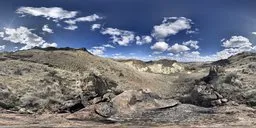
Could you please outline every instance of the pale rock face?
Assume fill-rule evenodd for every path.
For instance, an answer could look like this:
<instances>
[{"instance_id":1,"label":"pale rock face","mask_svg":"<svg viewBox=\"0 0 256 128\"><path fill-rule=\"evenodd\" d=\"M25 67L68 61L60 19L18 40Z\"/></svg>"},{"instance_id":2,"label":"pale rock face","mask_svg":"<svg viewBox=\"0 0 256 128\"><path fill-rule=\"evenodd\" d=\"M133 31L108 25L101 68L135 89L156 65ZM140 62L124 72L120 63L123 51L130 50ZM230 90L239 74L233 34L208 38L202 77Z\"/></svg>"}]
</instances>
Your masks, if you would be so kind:
<instances>
[{"instance_id":1,"label":"pale rock face","mask_svg":"<svg viewBox=\"0 0 256 128\"><path fill-rule=\"evenodd\" d=\"M139 71L144 72L149 72L161 74L170 74L178 72L184 71L184 67L176 63L171 64L173 65L167 66L163 66L163 64L154 64L145 66L141 65L135 64L131 61L127 62L124 63L130 66Z\"/></svg>"}]
</instances>

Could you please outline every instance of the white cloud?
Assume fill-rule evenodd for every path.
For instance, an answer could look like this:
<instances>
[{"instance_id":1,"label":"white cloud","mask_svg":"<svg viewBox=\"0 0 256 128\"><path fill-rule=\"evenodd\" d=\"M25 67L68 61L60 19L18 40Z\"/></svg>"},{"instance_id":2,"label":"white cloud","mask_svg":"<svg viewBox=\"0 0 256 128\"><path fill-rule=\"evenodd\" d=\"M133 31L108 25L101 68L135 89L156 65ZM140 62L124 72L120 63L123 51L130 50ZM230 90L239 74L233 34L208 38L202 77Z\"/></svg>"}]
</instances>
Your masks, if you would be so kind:
<instances>
[{"instance_id":1,"label":"white cloud","mask_svg":"<svg viewBox=\"0 0 256 128\"><path fill-rule=\"evenodd\" d=\"M109 44L104 44L100 46L95 46L88 50L92 53L92 54L100 56L104 56L104 52L108 49L105 48L115 48L115 47Z\"/></svg>"},{"instance_id":2,"label":"white cloud","mask_svg":"<svg viewBox=\"0 0 256 128\"><path fill-rule=\"evenodd\" d=\"M3 38L4 36L4 32L0 32L0 38Z\"/></svg>"},{"instance_id":3,"label":"white cloud","mask_svg":"<svg viewBox=\"0 0 256 128\"><path fill-rule=\"evenodd\" d=\"M0 51L4 50L6 46L5 45L1 45L0 47Z\"/></svg>"},{"instance_id":4,"label":"white cloud","mask_svg":"<svg viewBox=\"0 0 256 128\"><path fill-rule=\"evenodd\" d=\"M108 28L104 29L100 32L104 35L108 35L112 36L110 37L113 43L116 43L122 46L128 46L128 44L134 41L135 36L133 32L125 30L121 30L116 28Z\"/></svg>"},{"instance_id":5,"label":"white cloud","mask_svg":"<svg viewBox=\"0 0 256 128\"><path fill-rule=\"evenodd\" d=\"M153 50L159 51L163 52L167 50L169 46L166 42L156 42L153 46L149 47Z\"/></svg>"},{"instance_id":6,"label":"white cloud","mask_svg":"<svg viewBox=\"0 0 256 128\"><path fill-rule=\"evenodd\" d=\"M106 48L102 46L93 46L95 47L91 47L93 48L88 51L95 55L102 56L103 56L105 51L106 51Z\"/></svg>"},{"instance_id":7,"label":"white cloud","mask_svg":"<svg viewBox=\"0 0 256 128\"><path fill-rule=\"evenodd\" d=\"M187 48L183 47L184 45L175 44L167 50L171 50L173 48L175 52L174 52L170 54L159 56L160 55L154 56L153 60L154 59L170 59L185 62L197 62L214 61L222 59L226 59L231 56L242 52L256 52L256 46L251 44L249 40L249 39L246 38L241 36L232 36L230 39L225 41L224 40L220 41L224 43L221 45L225 48L224 49L213 54L212 55L202 56L199 51L192 51L188 50L188 46ZM190 44L192 43L187 43Z\"/></svg>"},{"instance_id":8,"label":"white cloud","mask_svg":"<svg viewBox=\"0 0 256 128\"><path fill-rule=\"evenodd\" d=\"M160 51L155 51L151 54L156 55L164 53Z\"/></svg>"},{"instance_id":9,"label":"white cloud","mask_svg":"<svg viewBox=\"0 0 256 128\"><path fill-rule=\"evenodd\" d=\"M190 40L188 41L183 43L183 45L188 46L192 48L197 49L199 48L198 43L198 41Z\"/></svg>"},{"instance_id":10,"label":"white cloud","mask_svg":"<svg viewBox=\"0 0 256 128\"><path fill-rule=\"evenodd\" d=\"M21 7L16 10L16 13L21 14L23 16L27 15L36 16L40 16L48 19L52 19L56 21L64 19L74 18L78 13L77 11L68 11L63 9L59 7L48 7L50 8L44 7Z\"/></svg>"},{"instance_id":11,"label":"white cloud","mask_svg":"<svg viewBox=\"0 0 256 128\"><path fill-rule=\"evenodd\" d=\"M102 56L104 54L104 50L100 49L92 49L88 51L90 52L94 55Z\"/></svg>"},{"instance_id":12,"label":"white cloud","mask_svg":"<svg viewBox=\"0 0 256 128\"><path fill-rule=\"evenodd\" d=\"M141 36L136 36L136 44L139 45L148 44L152 42L152 38L149 36L143 36L139 37Z\"/></svg>"},{"instance_id":13,"label":"white cloud","mask_svg":"<svg viewBox=\"0 0 256 128\"><path fill-rule=\"evenodd\" d=\"M232 36L230 39L225 41L222 46L228 48L237 48L246 46L250 46L253 44L249 41L250 40L245 37L241 36Z\"/></svg>"},{"instance_id":14,"label":"white cloud","mask_svg":"<svg viewBox=\"0 0 256 128\"><path fill-rule=\"evenodd\" d=\"M233 35L230 40L223 42L223 45L221 46L225 47L225 49L216 53L215 56L218 59L225 59L233 55L243 52L256 52L255 50L255 46L251 46L253 45L251 43L247 43L250 41L246 38L247 39L243 39L246 37L241 38L236 42L235 39ZM244 42L240 40L244 40L246 42ZM231 42L235 42L235 43L233 43ZM241 43L236 43L238 42L239 42ZM240 44L242 43L243 45Z\"/></svg>"},{"instance_id":15,"label":"white cloud","mask_svg":"<svg viewBox=\"0 0 256 128\"><path fill-rule=\"evenodd\" d=\"M256 52L256 46L252 46L252 43L250 43L249 39L246 38L242 36L232 36L230 39L225 41L224 40L220 41L224 43L222 45L225 49L222 50L217 52L214 54L206 56L201 56L199 52L197 51L189 52L185 52L185 53L181 55L180 53L179 58L172 58L181 61L214 61L222 59L226 59L231 56L243 52Z\"/></svg>"},{"instance_id":16,"label":"white cloud","mask_svg":"<svg viewBox=\"0 0 256 128\"><path fill-rule=\"evenodd\" d=\"M9 41L13 43L16 43L24 45L21 49L22 50L26 49L30 49L37 46L42 46L46 44L44 43L51 44L51 43L46 42L43 38L33 33L32 32L33 29L29 29L25 27L21 26L21 27L15 29L11 28L4 28L5 37L4 35L3 40Z\"/></svg>"},{"instance_id":17,"label":"white cloud","mask_svg":"<svg viewBox=\"0 0 256 128\"><path fill-rule=\"evenodd\" d=\"M174 45L169 48L168 47L168 51L174 53L178 53L188 51L191 49L187 47L188 46L182 45L175 43Z\"/></svg>"},{"instance_id":18,"label":"white cloud","mask_svg":"<svg viewBox=\"0 0 256 128\"><path fill-rule=\"evenodd\" d=\"M198 33L199 29L197 28L194 30L188 30L187 29L186 34L194 34Z\"/></svg>"},{"instance_id":19,"label":"white cloud","mask_svg":"<svg viewBox=\"0 0 256 128\"><path fill-rule=\"evenodd\" d=\"M109 48L116 48L112 45L108 44L105 44L101 46L104 46L102 47Z\"/></svg>"},{"instance_id":20,"label":"white cloud","mask_svg":"<svg viewBox=\"0 0 256 128\"><path fill-rule=\"evenodd\" d=\"M93 31L97 29L100 29L101 28L101 24L93 24L91 27L92 32Z\"/></svg>"},{"instance_id":21,"label":"white cloud","mask_svg":"<svg viewBox=\"0 0 256 128\"><path fill-rule=\"evenodd\" d=\"M253 35L256 35L256 32L252 32Z\"/></svg>"},{"instance_id":22,"label":"white cloud","mask_svg":"<svg viewBox=\"0 0 256 128\"><path fill-rule=\"evenodd\" d=\"M81 17L74 19L65 20L64 22L71 25L74 25L78 22L91 22L101 19L102 19L104 18L97 15L98 14L93 14L93 15L82 17Z\"/></svg>"},{"instance_id":23,"label":"white cloud","mask_svg":"<svg viewBox=\"0 0 256 128\"><path fill-rule=\"evenodd\" d=\"M196 55L200 55L200 52L196 51L192 51L191 54Z\"/></svg>"},{"instance_id":24,"label":"white cloud","mask_svg":"<svg viewBox=\"0 0 256 128\"><path fill-rule=\"evenodd\" d=\"M42 28L42 31L50 33L53 33L53 30L51 28L50 29L48 25L44 25Z\"/></svg>"},{"instance_id":25,"label":"white cloud","mask_svg":"<svg viewBox=\"0 0 256 128\"><path fill-rule=\"evenodd\" d=\"M69 30L75 30L79 27L75 25L71 25L69 26L64 27L64 29Z\"/></svg>"},{"instance_id":26,"label":"white cloud","mask_svg":"<svg viewBox=\"0 0 256 128\"><path fill-rule=\"evenodd\" d=\"M184 17L178 17L180 18L174 17L167 17L166 19L165 17L162 23L162 24L154 26L152 34L152 36L158 39L163 39L171 35L175 35L179 32L183 30L187 30L191 28L192 21L191 20Z\"/></svg>"},{"instance_id":27,"label":"white cloud","mask_svg":"<svg viewBox=\"0 0 256 128\"><path fill-rule=\"evenodd\" d=\"M57 47L57 44L55 43L45 43L40 47L44 48L51 47Z\"/></svg>"}]
</instances>

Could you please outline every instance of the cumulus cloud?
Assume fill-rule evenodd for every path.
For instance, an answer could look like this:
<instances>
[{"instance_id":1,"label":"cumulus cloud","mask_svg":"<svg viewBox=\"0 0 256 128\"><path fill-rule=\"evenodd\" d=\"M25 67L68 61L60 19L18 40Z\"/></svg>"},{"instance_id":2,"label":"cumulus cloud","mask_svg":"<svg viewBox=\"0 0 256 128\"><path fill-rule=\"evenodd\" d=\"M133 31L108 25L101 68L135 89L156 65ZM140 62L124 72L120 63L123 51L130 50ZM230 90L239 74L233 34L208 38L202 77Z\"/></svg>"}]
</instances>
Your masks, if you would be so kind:
<instances>
[{"instance_id":1,"label":"cumulus cloud","mask_svg":"<svg viewBox=\"0 0 256 128\"><path fill-rule=\"evenodd\" d=\"M3 38L4 36L4 32L0 32L0 38Z\"/></svg>"},{"instance_id":2,"label":"cumulus cloud","mask_svg":"<svg viewBox=\"0 0 256 128\"><path fill-rule=\"evenodd\" d=\"M225 39L222 40L223 44L221 45L225 48L223 50L219 51L214 54L206 56L201 56L199 51L191 51L193 52L187 51L179 53L178 53L171 57L167 57L170 59L174 59L180 61L214 61L222 59L226 59L231 56L243 52L256 52L256 46L253 46L251 42L246 37L238 36L232 36L231 38L227 40Z\"/></svg>"},{"instance_id":3,"label":"cumulus cloud","mask_svg":"<svg viewBox=\"0 0 256 128\"><path fill-rule=\"evenodd\" d=\"M255 50L255 46L252 46L252 44L249 40L248 38L241 36L233 36L228 40L222 40L223 44L222 45L225 49L222 50L216 53L214 56L215 57L218 59L225 59L233 55L243 52L256 52Z\"/></svg>"},{"instance_id":4,"label":"cumulus cloud","mask_svg":"<svg viewBox=\"0 0 256 128\"><path fill-rule=\"evenodd\" d=\"M104 44L100 46L95 46L90 49L89 48L89 52L90 52L95 55L102 56L104 55L104 53L107 49L108 48L115 48L115 47L109 44Z\"/></svg>"},{"instance_id":5,"label":"cumulus cloud","mask_svg":"<svg viewBox=\"0 0 256 128\"><path fill-rule=\"evenodd\" d=\"M88 51L90 52L94 55L102 56L104 53L105 49L101 49L93 48Z\"/></svg>"},{"instance_id":6,"label":"cumulus cloud","mask_svg":"<svg viewBox=\"0 0 256 128\"><path fill-rule=\"evenodd\" d=\"M44 48L51 47L57 47L57 44L55 43L45 43L40 47Z\"/></svg>"},{"instance_id":7,"label":"cumulus cloud","mask_svg":"<svg viewBox=\"0 0 256 128\"><path fill-rule=\"evenodd\" d=\"M37 46L40 47L47 44L53 44L47 42L41 37L33 33L32 32L33 29L29 29L25 27L21 26L21 27L15 29L13 28L4 28L4 35L3 40L10 41L10 42L25 45L20 49L22 50L26 49L30 49ZM57 44L56 45L57 47Z\"/></svg>"},{"instance_id":8,"label":"cumulus cloud","mask_svg":"<svg viewBox=\"0 0 256 128\"><path fill-rule=\"evenodd\" d=\"M71 25L69 26L64 27L64 29L69 30L75 30L79 27L75 25Z\"/></svg>"},{"instance_id":9,"label":"cumulus cloud","mask_svg":"<svg viewBox=\"0 0 256 128\"><path fill-rule=\"evenodd\" d=\"M101 33L104 35L110 35L111 41L114 43L116 43L122 46L128 46L128 44L134 41L135 37L134 33L130 31L117 29L118 28L105 28L107 29L102 29Z\"/></svg>"},{"instance_id":10,"label":"cumulus cloud","mask_svg":"<svg viewBox=\"0 0 256 128\"><path fill-rule=\"evenodd\" d=\"M169 48L168 47L168 51L174 53L178 53L188 51L191 49L187 47L188 46L182 45L175 43L174 45Z\"/></svg>"},{"instance_id":11,"label":"cumulus cloud","mask_svg":"<svg viewBox=\"0 0 256 128\"><path fill-rule=\"evenodd\" d=\"M104 18L97 15L98 14L93 14L93 15L82 17L81 17L74 19L65 20L64 22L71 25L74 25L78 22L91 22L101 19L102 19Z\"/></svg>"},{"instance_id":12,"label":"cumulus cloud","mask_svg":"<svg viewBox=\"0 0 256 128\"><path fill-rule=\"evenodd\" d=\"M158 51L163 52L167 50L169 46L166 42L156 42L153 46L149 47L153 50L154 50Z\"/></svg>"},{"instance_id":13,"label":"cumulus cloud","mask_svg":"<svg viewBox=\"0 0 256 128\"><path fill-rule=\"evenodd\" d=\"M245 37L241 36L232 36L230 39L225 41L222 46L228 48L236 48L248 46L250 46L253 44L249 41L250 40Z\"/></svg>"},{"instance_id":14,"label":"cumulus cloud","mask_svg":"<svg viewBox=\"0 0 256 128\"><path fill-rule=\"evenodd\" d=\"M166 19L165 17L162 23L162 24L154 26L152 34L152 36L158 39L163 39L171 35L175 35L179 32L183 30L189 30L191 28L192 20L188 19L184 17L167 17Z\"/></svg>"},{"instance_id":15,"label":"cumulus cloud","mask_svg":"<svg viewBox=\"0 0 256 128\"><path fill-rule=\"evenodd\" d=\"M93 31L97 29L100 29L101 28L101 24L93 24L91 27L92 32Z\"/></svg>"},{"instance_id":16,"label":"cumulus cloud","mask_svg":"<svg viewBox=\"0 0 256 128\"><path fill-rule=\"evenodd\" d=\"M44 25L42 28L42 31L49 33L53 33L53 30L51 28L50 29L48 25Z\"/></svg>"},{"instance_id":17,"label":"cumulus cloud","mask_svg":"<svg viewBox=\"0 0 256 128\"><path fill-rule=\"evenodd\" d=\"M71 11L65 10L59 7L48 7L50 8L44 7L21 7L16 10L16 13L21 14L23 16L27 15L36 16L40 16L48 19L52 19L56 21L64 19L74 18L78 13L77 11Z\"/></svg>"},{"instance_id":18,"label":"cumulus cloud","mask_svg":"<svg viewBox=\"0 0 256 128\"><path fill-rule=\"evenodd\" d=\"M141 36L136 36L136 44L139 45L148 44L152 42L152 38L149 36L143 36L139 37Z\"/></svg>"},{"instance_id":19,"label":"cumulus cloud","mask_svg":"<svg viewBox=\"0 0 256 128\"><path fill-rule=\"evenodd\" d=\"M196 51L192 51L191 54L196 55L200 55L200 52Z\"/></svg>"},{"instance_id":20,"label":"cumulus cloud","mask_svg":"<svg viewBox=\"0 0 256 128\"><path fill-rule=\"evenodd\" d=\"M256 32L252 32L253 35L256 35Z\"/></svg>"},{"instance_id":21,"label":"cumulus cloud","mask_svg":"<svg viewBox=\"0 0 256 128\"><path fill-rule=\"evenodd\" d=\"M0 51L4 50L6 46L4 45L0 45Z\"/></svg>"},{"instance_id":22,"label":"cumulus cloud","mask_svg":"<svg viewBox=\"0 0 256 128\"><path fill-rule=\"evenodd\" d=\"M197 49L199 48L198 43L198 41L190 40L186 42L183 42L183 45L188 46L192 48Z\"/></svg>"}]
</instances>

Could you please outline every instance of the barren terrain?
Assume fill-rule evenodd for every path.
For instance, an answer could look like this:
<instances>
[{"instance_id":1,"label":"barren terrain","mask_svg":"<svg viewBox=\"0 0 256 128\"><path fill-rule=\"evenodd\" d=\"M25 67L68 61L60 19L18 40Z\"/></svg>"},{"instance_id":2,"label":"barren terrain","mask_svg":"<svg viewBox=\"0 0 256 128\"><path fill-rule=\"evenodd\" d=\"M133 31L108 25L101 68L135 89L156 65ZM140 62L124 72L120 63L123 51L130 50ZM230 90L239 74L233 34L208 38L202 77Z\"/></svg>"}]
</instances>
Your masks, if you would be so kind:
<instances>
[{"instance_id":1,"label":"barren terrain","mask_svg":"<svg viewBox=\"0 0 256 128\"><path fill-rule=\"evenodd\" d=\"M224 60L214 62L202 63L183 63L170 60L164 60L145 62L137 60L114 60L91 55L86 49L56 48L49 48L45 49L34 49L0 54L0 106L1 110L0 119L0 125L8 127L103 127L167 127L171 126L176 127L238 127L255 126L256 119L254 106L256 105L256 81L255 77L256 65L256 55L252 53L241 53Z\"/></svg>"}]
</instances>

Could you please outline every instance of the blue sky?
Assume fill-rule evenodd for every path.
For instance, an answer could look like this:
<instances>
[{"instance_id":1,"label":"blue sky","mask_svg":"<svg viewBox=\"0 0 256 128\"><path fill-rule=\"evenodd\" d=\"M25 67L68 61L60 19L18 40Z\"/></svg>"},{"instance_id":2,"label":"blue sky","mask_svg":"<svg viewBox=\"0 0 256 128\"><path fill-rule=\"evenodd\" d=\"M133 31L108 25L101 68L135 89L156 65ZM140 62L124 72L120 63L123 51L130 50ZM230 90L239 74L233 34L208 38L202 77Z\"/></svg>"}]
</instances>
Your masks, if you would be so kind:
<instances>
[{"instance_id":1,"label":"blue sky","mask_svg":"<svg viewBox=\"0 0 256 128\"><path fill-rule=\"evenodd\" d=\"M245 51L256 51L255 43L256 39L256 0L162 0L36 0L11 0L5 1L1 0L0 5L0 51L12 51L28 49L36 46L43 47L53 46L56 47L75 47L73 48L85 47L90 50L93 54L105 57L118 58L132 58L146 60L152 60L164 58L173 59L181 61L211 61L226 58L237 53Z\"/></svg>"}]
</instances>

